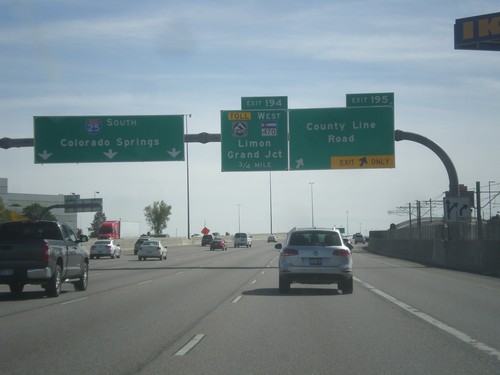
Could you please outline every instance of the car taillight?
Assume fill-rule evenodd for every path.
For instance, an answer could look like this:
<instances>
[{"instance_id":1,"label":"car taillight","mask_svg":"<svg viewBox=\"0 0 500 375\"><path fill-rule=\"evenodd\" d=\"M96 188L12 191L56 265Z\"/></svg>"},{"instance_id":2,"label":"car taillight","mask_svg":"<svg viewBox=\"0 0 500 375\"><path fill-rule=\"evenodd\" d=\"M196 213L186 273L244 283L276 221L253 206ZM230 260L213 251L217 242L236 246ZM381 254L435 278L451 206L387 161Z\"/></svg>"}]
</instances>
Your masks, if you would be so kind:
<instances>
[{"instance_id":1,"label":"car taillight","mask_svg":"<svg viewBox=\"0 0 500 375\"><path fill-rule=\"evenodd\" d=\"M299 253L299 251L295 249L285 248L284 248L281 253L282 255L287 256L291 256L298 255Z\"/></svg>"},{"instance_id":2,"label":"car taillight","mask_svg":"<svg viewBox=\"0 0 500 375\"><path fill-rule=\"evenodd\" d=\"M350 255L350 251L345 249L338 249L333 251L333 255L336 256L348 257Z\"/></svg>"},{"instance_id":3,"label":"car taillight","mask_svg":"<svg viewBox=\"0 0 500 375\"><path fill-rule=\"evenodd\" d=\"M44 243L42 248L42 252L41 257L43 262L48 263L50 258L50 245L46 243Z\"/></svg>"}]
</instances>

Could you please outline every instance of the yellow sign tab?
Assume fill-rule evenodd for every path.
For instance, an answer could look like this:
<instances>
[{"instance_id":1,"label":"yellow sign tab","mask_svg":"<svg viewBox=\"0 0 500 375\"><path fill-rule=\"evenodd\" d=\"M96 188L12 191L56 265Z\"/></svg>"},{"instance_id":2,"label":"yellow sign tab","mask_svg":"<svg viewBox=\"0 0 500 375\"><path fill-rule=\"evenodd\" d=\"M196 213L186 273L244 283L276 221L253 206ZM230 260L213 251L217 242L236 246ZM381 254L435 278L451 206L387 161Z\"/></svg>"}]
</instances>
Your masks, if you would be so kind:
<instances>
[{"instance_id":1,"label":"yellow sign tab","mask_svg":"<svg viewBox=\"0 0 500 375\"><path fill-rule=\"evenodd\" d=\"M371 155L369 156L334 156L330 158L330 169L354 169L389 168L395 168L395 155Z\"/></svg>"},{"instance_id":2,"label":"yellow sign tab","mask_svg":"<svg viewBox=\"0 0 500 375\"><path fill-rule=\"evenodd\" d=\"M228 112L228 120L233 121L246 121L251 120L252 116L252 113L250 112Z\"/></svg>"}]
</instances>

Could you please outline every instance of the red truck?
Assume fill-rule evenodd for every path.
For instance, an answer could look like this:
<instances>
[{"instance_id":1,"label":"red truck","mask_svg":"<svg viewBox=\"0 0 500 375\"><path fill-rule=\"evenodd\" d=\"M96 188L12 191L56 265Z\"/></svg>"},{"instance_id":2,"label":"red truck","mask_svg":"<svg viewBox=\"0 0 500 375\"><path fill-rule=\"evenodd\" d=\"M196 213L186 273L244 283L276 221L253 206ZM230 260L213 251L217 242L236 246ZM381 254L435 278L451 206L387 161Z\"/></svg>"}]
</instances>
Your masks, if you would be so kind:
<instances>
[{"instance_id":1,"label":"red truck","mask_svg":"<svg viewBox=\"0 0 500 375\"><path fill-rule=\"evenodd\" d=\"M140 232L140 226L139 222L130 222L117 220L115 221L104 221L100 226L98 232L98 239L112 239L129 238L138 237Z\"/></svg>"},{"instance_id":2,"label":"red truck","mask_svg":"<svg viewBox=\"0 0 500 375\"><path fill-rule=\"evenodd\" d=\"M99 226L98 237L100 239L119 239L120 237L120 221L105 221Z\"/></svg>"}]
</instances>

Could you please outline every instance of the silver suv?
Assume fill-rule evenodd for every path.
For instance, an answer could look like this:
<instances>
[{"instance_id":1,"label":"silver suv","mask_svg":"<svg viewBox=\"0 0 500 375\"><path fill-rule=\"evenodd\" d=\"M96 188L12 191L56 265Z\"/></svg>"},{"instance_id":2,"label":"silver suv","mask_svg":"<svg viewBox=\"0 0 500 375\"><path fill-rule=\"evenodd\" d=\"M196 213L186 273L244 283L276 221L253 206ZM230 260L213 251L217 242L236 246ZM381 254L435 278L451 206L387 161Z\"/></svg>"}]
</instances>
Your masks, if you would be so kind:
<instances>
[{"instance_id":1,"label":"silver suv","mask_svg":"<svg viewBox=\"0 0 500 375\"><path fill-rule=\"evenodd\" d=\"M288 233L286 244L276 244L275 248L280 250L279 261L279 293L289 292L291 283L314 284L336 284L343 294L353 294L353 286L352 254L350 249L343 241L340 232L335 229L305 228L301 229L294 229Z\"/></svg>"},{"instance_id":2,"label":"silver suv","mask_svg":"<svg viewBox=\"0 0 500 375\"><path fill-rule=\"evenodd\" d=\"M365 244L365 238L361 233L357 233L353 235L353 238L356 245L359 241L360 242L364 244Z\"/></svg>"}]
</instances>

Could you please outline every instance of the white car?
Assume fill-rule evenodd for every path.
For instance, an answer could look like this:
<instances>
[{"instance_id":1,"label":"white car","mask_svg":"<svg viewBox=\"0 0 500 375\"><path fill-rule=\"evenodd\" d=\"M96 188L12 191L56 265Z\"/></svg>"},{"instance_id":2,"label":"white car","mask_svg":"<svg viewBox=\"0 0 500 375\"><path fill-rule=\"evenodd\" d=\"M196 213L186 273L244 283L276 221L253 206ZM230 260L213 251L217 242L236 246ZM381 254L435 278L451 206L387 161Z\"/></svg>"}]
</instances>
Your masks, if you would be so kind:
<instances>
[{"instance_id":1,"label":"white car","mask_svg":"<svg viewBox=\"0 0 500 375\"><path fill-rule=\"evenodd\" d=\"M267 240L268 244L270 242L277 242L278 238L276 235L269 235Z\"/></svg>"},{"instance_id":2,"label":"white car","mask_svg":"<svg viewBox=\"0 0 500 375\"><path fill-rule=\"evenodd\" d=\"M280 243L275 245L275 249L280 249L279 262L279 293L289 292L291 283L312 284L337 284L342 294L353 294L353 286L352 254L350 248L343 243L340 232L336 229L303 228L305 229L294 229L288 234L287 241L284 245Z\"/></svg>"},{"instance_id":3,"label":"white car","mask_svg":"<svg viewBox=\"0 0 500 375\"><path fill-rule=\"evenodd\" d=\"M149 240L141 244L137 253L139 261L144 260L148 258L158 258L159 260L163 260L167 259L167 247L163 245L160 241L156 240Z\"/></svg>"},{"instance_id":4,"label":"white car","mask_svg":"<svg viewBox=\"0 0 500 375\"><path fill-rule=\"evenodd\" d=\"M119 258L121 255L121 247L113 240L98 240L90 247L90 259L94 259L94 257L99 258L103 256L114 258Z\"/></svg>"}]
</instances>

